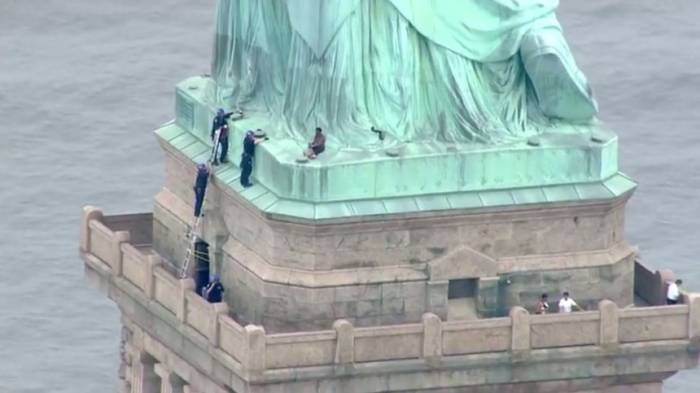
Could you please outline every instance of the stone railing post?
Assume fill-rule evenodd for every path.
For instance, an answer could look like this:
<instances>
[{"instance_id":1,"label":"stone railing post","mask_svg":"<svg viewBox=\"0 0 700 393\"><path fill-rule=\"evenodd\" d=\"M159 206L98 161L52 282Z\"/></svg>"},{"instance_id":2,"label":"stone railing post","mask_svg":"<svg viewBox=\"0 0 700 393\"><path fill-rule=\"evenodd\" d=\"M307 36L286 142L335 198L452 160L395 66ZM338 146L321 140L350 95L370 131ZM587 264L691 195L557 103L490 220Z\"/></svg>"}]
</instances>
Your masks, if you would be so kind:
<instances>
[{"instance_id":1,"label":"stone railing post","mask_svg":"<svg viewBox=\"0 0 700 393\"><path fill-rule=\"evenodd\" d=\"M183 279L179 280L179 289L176 315L179 321L186 323L187 305L187 291L192 292L195 287L195 284L194 280L190 278L191 279Z\"/></svg>"},{"instance_id":2,"label":"stone railing post","mask_svg":"<svg viewBox=\"0 0 700 393\"><path fill-rule=\"evenodd\" d=\"M89 225L90 221L94 220L101 221L103 217L103 213L101 209L93 206L84 206L82 210L80 230L80 250L84 252L89 252L91 248L90 247L90 230Z\"/></svg>"},{"instance_id":3,"label":"stone railing post","mask_svg":"<svg viewBox=\"0 0 700 393\"><path fill-rule=\"evenodd\" d=\"M249 372L254 373L259 373L265 370L266 366L266 337L264 328L256 325L245 325L246 343L246 358L244 363Z\"/></svg>"},{"instance_id":4,"label":"stone railing post","mask_svg":"<svg viewBox=\"0 0 700 393\"><path fill-rule=\"evenodd\" d=\"M605 349L615 349L619 342L619 319L617 304L609 300L601 300L598 305L600 316L599 345Z\"/></svg>"},{"instance_id":5,"label":"stone railing post","mask_svg":"<svg viewBox=\"0 0 700 393\"><path fill-rule=\"evenodd\" d=\"M688 334L692 349L700 350L700 293L688 293L683 296L684 303L688 305L689 309L688 322Z\"/></svg>"},{"instance_id":6,"label":"stone railing post","mask_svg":"<svg viewBox=\"0 0 700 393\"><path fill-rule=\"evenodd\" d=\"M423 350L422 355L426 363L432 366L436 366L439 365L442 355L442 322L437 315L430 313L426 313L422 315L423 331Z\"/></svg>"},{"instance_id":7,"label":"stone railing post","mask_svg":"<svg viewBox=\"0 0 700 393\"><path fill-rule=\"evenodd\" d=\"M349 321L342 319L334 321L333 327L336 332L336 346L334 360L336 365L346 366L354 363L354 327Z\"/></svg>"},{"instance_id":8,"label":"stone railing post","mask_svg":"<svg viewBox=\"0 0 700 393\"><path fill-rule=\"evenodd\" d=\"M122 244L130 242L130 233L127 231L116 231L113 236L111 247L111 251L113 264L109 264L114 268L112 274L117 277L121 277L123 273L123 253L121 249Z\"/></svg>"},{"instance_id":9,"label":"stone railing post","mask_svg":"<svg viewBox=\"0 0 700 393\"><path fill-rule=\"evenodd\" d=\"M154 368L155 373L160 377L161 383L161 388L160 393L183 393L184 381L171 371L163 364L157 363Z\"/></svg>"},{"instance_id":10,"label":"stone railing post","mask_svg":"<svg viewBox=\"0 0 700 393\"><path fill-rule=\"evenodd\" d=\"M155 255L146 255L146 271L145 275L146 279L145 284L145 293L148 299L154 299L155 282L155 278L154 269L161 264L161 260L159 256Z\"/></svg>"},{"instance_id":11,"label":"stone railing post","mask_svg":"<svg viewBox=\"0 0 700 393\"><path fill-rule=\"evenodd\" d=\"M531 339L530 316L527 310L519 306L511 308L510 315L512 327L511 340L511 351L514 356L527 355L531 348Z\"/></svg>"},{"instance_id":12,"label":"stone railing post","mask_svg":"<svg viewBox=\"0 0 700 393\"><path fill-rule=\"evenodd\" d=\"M219 347L220 330L220 326L219 316L227 314L229 309L227 304L222 302L223 303L213 303L213 311L210 317L210 321L208 337L210 344L215 347Z\"/></svg>"},{"instance_id":13,"label":"stone railing post","mask_svg":"<svg viewBox=\"0 0 700 393\"><path fill-rule=\"evenodd\" d=\"M441 281L428 281L426 289L426 297L427 311L437 315L438 316L443 319L447 319L448 293L448 286L449 282L446 280Z\"/></svg>"},{"instance_id":14,"label":"stone railing post","mask_svg":"<svg viewBox=\"0 0 700 393\"><path fill-rule=\"evenodd\" d=\"M158 393L161 391L161 387L158 376L155 372L155 365L150 357L143 352L139 351L132 367L132 380L131 384L133 393Z\"/></svg>"}]
</instances>

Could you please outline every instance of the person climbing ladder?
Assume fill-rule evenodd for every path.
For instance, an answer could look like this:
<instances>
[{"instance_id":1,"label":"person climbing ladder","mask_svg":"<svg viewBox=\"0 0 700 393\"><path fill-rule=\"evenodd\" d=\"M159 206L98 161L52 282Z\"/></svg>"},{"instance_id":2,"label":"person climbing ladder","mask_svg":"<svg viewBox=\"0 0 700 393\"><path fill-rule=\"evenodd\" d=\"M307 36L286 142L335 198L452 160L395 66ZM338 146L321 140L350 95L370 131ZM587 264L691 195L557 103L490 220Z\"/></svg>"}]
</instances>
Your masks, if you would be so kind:
<instances>
[{"instance_id":1,"label":"person climbing ladder","mask_svg":"<svg viewBox=\"0 0 700 393\"><path fill-rule=\"evenodd\" d=\"M210 174L211 174L210 168L207 164L199 163L196 168L196 175L195 182L193 189L195 195L194 212L194 222L187 232L188 246L183 264L180 270L180 278L186 278L190 273L189 268L193 258L197 251L197 247L200 237L200 226L202 222L204 203L206 195L206 190Z\"/></svg>"},{"instance_id":2,"label":"person climbing ladder","mask_svg":"<svg viewBox=\"0 0 700 393\"><path fill-rule=\"evenodd\" d=\"M202 208L205 196L206 189L210 173L209 167L205 163L201 163L197 165L197 173L195 181L193 188L195 195L194 214L195 218L202 216Z\"/></svg>"}]
</instances>

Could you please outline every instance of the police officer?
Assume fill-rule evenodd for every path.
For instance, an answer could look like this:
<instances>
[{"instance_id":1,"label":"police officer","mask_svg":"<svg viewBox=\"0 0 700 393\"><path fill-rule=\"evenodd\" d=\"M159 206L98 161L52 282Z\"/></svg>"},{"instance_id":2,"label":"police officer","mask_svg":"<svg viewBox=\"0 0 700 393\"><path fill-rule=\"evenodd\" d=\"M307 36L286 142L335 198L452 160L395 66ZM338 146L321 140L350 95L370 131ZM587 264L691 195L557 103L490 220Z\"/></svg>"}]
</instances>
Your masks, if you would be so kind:
<instances>
[{"instance_id":1,"label":"police officer","mask_svg":"<svg viewBox=\"0 0 700 393\"><path fill-rule=\"evenodd\" d=\"M218 140L213 140L216 138L215 133L211 135L214 143L213 160L213 165L218 165L220 161L223 164L229 162L227 155L229 147L228 137L229 135L229 127L226 123L219 129ZM221 146L220 157L217 157L218 147Z\"/></svg>"},{"instance_id":2,"label":"police officer","mask_svg":"<svg viewBox=\"0 0 700 393\"><path fill-rule=\"evenodd\" d=\"M240 167L241 167L241 176L240 181L242 186L247 188L253 185L250 181L250 176L253 169L253 162L255 154L255 146L260 143L269 139L266 137L256 137L254 131L250 130L247 131L243 141L243 150Z\"/></svg>"},{"instance_id":3,"label":"police officer","mask_svg":"<svg viewBox=\"0 0 700 393\"><path fill-rule=\"evenodd\" d=\"M212 122L211 138L213 138L216 131L228 123L225 122L235 113L231 112L226 113L221 107L217 112Z\"/></svg>"},{"instance_id":4,"label":"police officer","mask_svg":"<svg viewBox=\"0 0 700 393\"><path fill-rule=\"evenodd\" d=\"M205 197L205 193L210 173L209 169L206 164L201 163L197 165L197 173L195 183L193 188L195 195L195 199L194 216L197 217L201 216L201 212L203 203Z\"/></svg>"},{"instance_id":5,"label":"police officer","mask_svg":"<svg viewBox=\"0 0 700 393\"><path fill-rule=\"evenodd\" d=\"M228 126L227 121L235 112L230 112L226 113L223 109L219 108L212 122L211 136L214 146L212 156L213 165L218 165L220 160L222 164L228 162L226 156L228 149ZM218 148L221 144L221 156L217 158ZM216 138L217 131L219 131L218 141Z\"/></svg>"},{"instance_id":6,"label":"police officer","mask_svg":"<svg viewBox=\"0 0 700 393\"><path fill-rule=\"evenodd\" d=\"M223 301L224 288L220 281L220 276L216 273L212 278L210 282L203 290L203 296L208 302L213 303L218 303Z\"/></svg>"}]
</instances>

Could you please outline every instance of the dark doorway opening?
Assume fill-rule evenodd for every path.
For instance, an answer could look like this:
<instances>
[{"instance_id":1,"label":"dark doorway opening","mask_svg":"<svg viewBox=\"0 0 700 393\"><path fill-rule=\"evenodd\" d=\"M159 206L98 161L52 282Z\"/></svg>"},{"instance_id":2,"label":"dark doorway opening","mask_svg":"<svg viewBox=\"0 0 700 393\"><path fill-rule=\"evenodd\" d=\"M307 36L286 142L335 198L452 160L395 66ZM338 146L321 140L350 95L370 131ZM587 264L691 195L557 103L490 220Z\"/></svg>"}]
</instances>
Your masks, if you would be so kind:
<instances>
[{"instance_id":1,"label":"dark doorway opening","mask_svg":"<svg viewBox=\"0 0 700 393\"><path fill-rule=\"evenodd\" d=\"M476 307L476 299L478 279L456 279L448 281L448 320L469 320L478 318Z\"/></svg>"},{"instance_id":2,"label":"dark doorway opening","mask_svg":"<svg viewBox=\"0 0 700 393\"><path fill-rule=\"evenodd\" d=\"M210 267L209 244L199 238L195 243L195 279L196 293L201 295L203 288L209 283L210 271Z\"/></svg>"},{"instance_id":3,"label":"dark doorway opening","mask_svg":"<svg viewBox=\"0 0 700 393\"><path fill-rule=\"evenodd\" d=\"M475 297L477 284L477 279L457 279L453 280L450 280L448 286L448 299L464 298Z\"/></svg>"}]
</instances>

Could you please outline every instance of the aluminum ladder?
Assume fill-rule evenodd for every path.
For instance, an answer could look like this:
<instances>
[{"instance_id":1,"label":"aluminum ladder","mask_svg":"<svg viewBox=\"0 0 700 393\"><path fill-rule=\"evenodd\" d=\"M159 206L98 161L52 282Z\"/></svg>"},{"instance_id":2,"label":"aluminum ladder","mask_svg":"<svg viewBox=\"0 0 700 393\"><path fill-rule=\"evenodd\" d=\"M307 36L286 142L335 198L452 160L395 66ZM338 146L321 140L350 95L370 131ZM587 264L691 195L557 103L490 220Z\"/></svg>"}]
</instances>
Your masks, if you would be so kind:
<instances>
[{"instance_id":1,"label":"aluminum ladder","mask_svg":"<svg viewBox=\"0 0 700 393\"><path fill-rule=\"evenodd\" d=\"M180 272L180 278L183 279L187 278L187 274L189 269L190 264L196 255L196 243L200 237L199 232L203 217L204 216L200 216L195 218L194 224L188 234L188 247L186 253L184 262L182 268ZM204 201L202 204L202 212L204 209Z\"/></svg>"}]
</instances>

